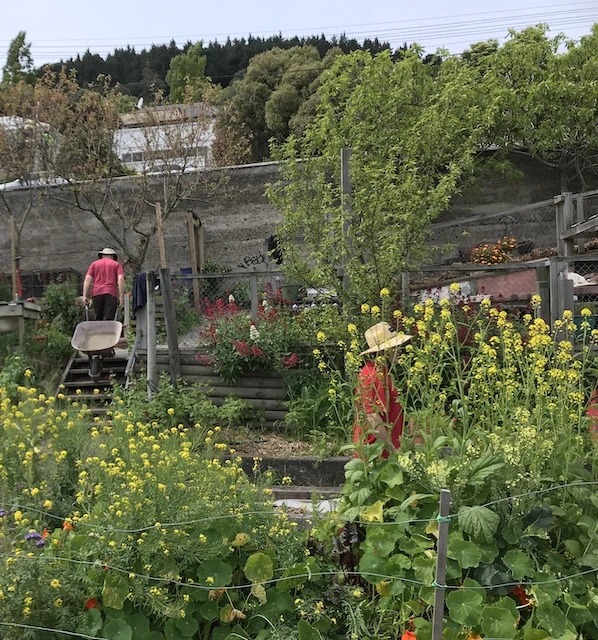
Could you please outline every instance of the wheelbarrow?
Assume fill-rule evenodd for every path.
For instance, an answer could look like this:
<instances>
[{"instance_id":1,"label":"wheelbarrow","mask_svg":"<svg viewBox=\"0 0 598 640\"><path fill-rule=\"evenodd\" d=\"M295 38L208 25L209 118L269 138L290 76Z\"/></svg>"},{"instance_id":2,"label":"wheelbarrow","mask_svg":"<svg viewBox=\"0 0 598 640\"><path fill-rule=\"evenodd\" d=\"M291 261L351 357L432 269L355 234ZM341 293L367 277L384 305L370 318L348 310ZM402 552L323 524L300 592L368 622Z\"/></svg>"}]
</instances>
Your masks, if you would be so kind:
<instances>
[{"instance_id":1,"label":"wheelbarrow","mask_svg":"<svg viewBox=\"0 0 598 640\"><path fill-rule=\"evenodd\" d=\"M86 321L79 323L76 327L71 342L72 347L87 356L89 361L88 375L93 380L98 380L102 375L103 358L113 355L113 350L121 338L123 325L117 320L118 308L113 321L89 321L89 308L86 306Z\"/></svg>"}]
</instances>

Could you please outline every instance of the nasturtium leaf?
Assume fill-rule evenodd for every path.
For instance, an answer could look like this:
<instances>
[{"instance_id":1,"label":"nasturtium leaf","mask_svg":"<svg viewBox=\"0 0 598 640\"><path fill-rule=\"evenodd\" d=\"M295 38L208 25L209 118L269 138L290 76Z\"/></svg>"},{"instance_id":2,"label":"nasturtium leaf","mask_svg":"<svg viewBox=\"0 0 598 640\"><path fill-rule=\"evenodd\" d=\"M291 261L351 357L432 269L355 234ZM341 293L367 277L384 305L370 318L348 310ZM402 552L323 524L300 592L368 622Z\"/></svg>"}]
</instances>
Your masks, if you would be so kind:
<instances>
[{"instance_id":1,"label":"nasturtium leaf","mask_svg":"<svg viewBox=\"0 0 598 640\"><path fill-rule=\"evenodd\" d=\"M370 528L368 531L365 543L367 547L372 548L379 556L390 556L394 550L396 542L396 537L384 527L378 527L374 528Z\"/></svg>"},{"instance_id":2,"label":"nasturtium leaf","mask_svg":"<svg viewBox=\"0 0 598 640\"><path fill-rule=\"evenodd\" d=\"M415 633L417 640L431 640L432 636L432 623L424 618L415 618L414 623L415 629Z\"/></svg>"},{"instance_id":3,"label":"nasturtium leaf","mask_svg":"<svg viewBox=\"0 0 598 640\"><path fill-rule=\"evenodd\" d=\"M564 636L570 624L567 618L561 609L557 606L541 606L536 608L534 614L540 626L549 632L552 637L557 638Z\"/></svg>"},{"instance_id":4,"label":"nasturtium leaf","mask_svg":"<svg viewBox=\"0 0 598 640\"><path fill-rule=\"evenodd\" d=\"M573 558L577 558L581 557L584 553L584 548L579 540L572 539L568 539L563 542L565 547L569 553Z\"/></svg>"},{"instance_id":5,"label":"nasturtium leaf","mask_svg":"<svg viewBox=\"0 0 598 640\"><path fill-rule=\"evenodd\" d=\"M433 494L417 494L415 493L410 495L404 500L400 506L400 510L404 510L410 507L414 507L422 500L435 497Z\"/></svg>"},{"instance_id":6,"label":"nasturtium leaf","mask_svg":"<svg viewBox=\"0 0 598 640\"><path fill-rule=\"evenodd\" d=\"M232 630L231 626L225 625L219 625L212 630L211 640L226 640L230 634Z\"/></svg>"},{"instance_id":7,"label":"nasturtium leaf","mask_svg":"<svg viewBox=\"0 0 598 640\"><path fill-rule=\"evenodd\" d=\"M497 546L495 541L488 543L476 540L476 542L482 554L481 562L485 564L491 564L496 558L499 554L499 550Z\"/></svg>"},{"instance_id":8,"label":"nasturtium leaf","mask_svg":"<svg viewBox=\"0 0 598 640\"><path fill-rule=\"evenodd\" d=\"M77 632L83 634L83 635L96 636L98 631L101 629L103 622L101 613L97 608L93 608L86 611L79 619L79 623L77 627Z\"/></svg>"},{"instance_id":9,"label":"nasturtium leaf","mask_svg":"<svg viewBox=\"0 0 598 640\"><path fill-rule=\"evenodd\" d=\"M102 591L102 598L103 604L107 607L119 610L122 609L129 592L128 581L121 575L114 573L108 573L105 578L104 585Z\"/></svg>"},{"instance_id":10,"label":"nasturtium leaf","mask_svg":"<svg viewBox=\"0 0 598 640\"><path fill-rule=\"evenodd\" d=\"M486 507L470 507L462 506L458 512L458 524L463 531L476 540L484 541L488 543L493 541L495 535L501 518L494 512Z\"/></svg>"},{"instance_id":11,"label":"nasturtium leaf","mask_svg":"<svg viewBox=\"0 0 598 640\"><path fill-rule=\"evenodd\" d=\"M536 571L533 560L520 550L516 550L510 549L504 556L503 560L505 564L509 569L516 580L523 580L524 578L533 576Z\"/></svg>"},{"instance_id":12,"label":"nasturtium leaf","mask_svg":"<svg viewBox=\"0 0 598 640\"><path fill-rule=\"evenodd\" d=\"M321 640L321 635L317 630L310 626L308 622L300 618L297 625L299 640Z\"/></svg>"},{"instance_id":13,"label":"nasturtium leaf","mask_svg":"<svg viewBox=\"0 0 598 640\"><path fill-rule=\"evenodd\" d=\"M200 585L216 588L222 587L228 585L232 579L232 570L229 564L219 559L210 559L201 563L197 571L198 581Z\"/></svg>"},{"instance_id":14,"label":"nasturtium leaf","mask_svg":"<svg viewBox=\"0 0 598 640\"><path fill-rule=\"evenodd\" d=\"M372 505L367 508L362 512L361 517L362 521L367 522L383 522L383 505L382 501L378 500Z\"/></svg>"},{"instance_id":15,"label":"nasturtium leaf","mask_svg":"<svg viewBox=\"0 0 598 640\"><path fill-rule=\"evenodd\" d=\"M207 621L211 621L215 620L219 618L219 607L216 601L207 601L201 606L200 611L200 616Z\"/></svg>"},{"instance_id":16,"label":"nasturtium leaf","mask_svg":"<svg viewBox=\"0 0 598 640\"><path fill-rule=\"evenodd\" d=\"M435 537L436 538L438 538L439 522L436 520L431 520L426 527L425 532L427 535L431 535Z\"/></svg>"},{"instance_id":17,"label":"nasturtium leaf","mask_svg":"<svg viewBox=\"0 0 598 640\"><path fill-rule=\"evenodd\" d=\"M378 555L371 551L366 551L359 562L358 569L364 579L371 584L377 584L384 578L387 560L387 558L378 556Z\"/></svg>"},{"instance_id":18,"label":"nasturtium leaf","mask_svg":"<svg viewBox=\"0 0 598 640\"><path fill-rule=\"evenodd\" d=\"M269 601L258 610L270 620L279 618L280 615L285 615L290 614L295 610L294 599L290 593L282 591L276 588L270 588L266 590L267 600Z\"/></svg>"},{"instance_id":19,"label":"nasturtium leaf","mask_svg":"<svg viewBox=\"0 0 598 640\"><path fill-rule=\"evenodd\" d=\"M463 569L476 567L480 564L482 555L481 551L475 543L463 540L456 539L449 541L448 552L448 557L456 560Z\"/></svg>"},{"instance_id":20,"label":"nasturtium leaf","mask_svg":"<svg viewBox=\"0 0 598 640\"><path fill-rule=\"evenodd\" d=\"M149 622L148 618L144 615L140 613L135 613L125 617L125 621L132 629L135 637L140 637L145 633L149 632L150 628Z\"/></svg>"},{"instance_id":21,"label":"nasturtium leaf","mask_svg":"<svg viewBox=\"0 0 598 640\"><path fill-rule=\"evenodd\" d=\"M446 603L450 614L450 618L463 626L471 628L477 625L481 621L483 596L479 593L473 591L460 590L450 592L446 598Z\"/></svg>"},{"instance_id":22,"label":"nasturtium leaf","mask_svg":"<svg viewBox=\"0 0 598 640\"><path fill-rule=\"evenodd\" d=\"M140 636L141 640L165 640L165 639L164 635L160 632L156 631L145 632L142 636Z\"/></svg>"},{"instance_id":23,"label":"nasturtium leaf","mask_svg":"<svg viewBox=\"0 0 598 640\"><path fill-rule=\"evenodd\" d=\"M273 575L273 561L268 555L260 552L253 554L248 558L244 568L245 577L253 583L262 583L271 579Z\"/></svg>"},{"instance_id":24,"label":"nasturtium leaf","mask_svg":"<svg viewBox=\"0 0 598 640\"><path fill-rule=\"evenodd\" d=\"M259 600L260 604L266 604L267 600L266 590L262 584L253 584L250 593Z\"/></svg>"},{"instance_id":25,"label":"nasturtium leaf","mask_svg":"<svg viewBox=\"0 0 598 640\"><path fill-rule=\"evenodd\" d=\"M533 595L538 607L542 607L544 605L549 605L556 601L560 597L562 592L560 583L554 581L554 576L551 574L538 572L533 577L533 582L540 583L532 587Z\"/></svg>"},{"instance_id":26,"label":"nasturtium leaf","mask_svg":"<svg viewBox=\"0 0 598 640\"><path fill-rule=\"evenodd\" d=\"M189 638L195 635L198 630L199 625L196 619L192 617L187 616L187 617L176 620L176 626L179 630L183 636Z\"/></svg>"},{"instance_id":27,"label":"nasturtium leaf","mask_svg":"<svg viewBox=\"0 0 598 640\"><path fill-rule=\"evenodd\" d=\"M166 623L164 629L164 633L166 637L166 640L186 640L186 638L181 632L176 625L176 621L173 619L169 619Z\"/></svg>"},{"instance_id":28,"label":"nasturtium leaf","mask_svg":"<svg viewBox=\"0 0 598 640\"><path fill-rule=\"evenodd\" d=\"M496 606L483 607L482 614L481 627L483 634L491 638L511 639L515 638L516 632L515 624L516 620L508 609Z\"/></svg>"},{"instance_id":29,"label":"nasturtium leaf","mask_svg":"<svg viewBox=\"0 0 598 640\"><path fill-rule=\"evenodd\" d=\"M428 585L430 585L434 579L436 562L436 559L423 556L418 556L412 560L412 566L414 573L415 579Z\"/></svg>"},{"instance_id":30,"label":"nasturtium leaf","mask_svg":"<svg viewBox=\"0 0 598 640\"><path fill-rule=\"evenodd\" d=\"M106 623L102 631L103 636L108 640L131 640L133 633L131 627L127 625L123 619L112 619Z\"/></svg>"},{"instance_id":31,"label":"nasturtium leaf","mask_svg":"<svg viewBox=\"0 0 598 640\"><path fill-rule=\"evenodd\" d=\"M390 575L401 575L403 571L409 569L412 563L410 559L406 555L400 554L394 554L388 561L386 565L386 573Z\"/></svg>"},{"instance_id":32,"label":"nasturtium leaf","mask_svg":"<svg viewBox=\"0 0 598 640\"><path fill-rule=\"evenodd\" d=\"M249 640L249 637L245 631L241 626L237 624L232 629L230 634L227 638L227 640L238 640L242 638Z\"/></svg>"}]
</instances>

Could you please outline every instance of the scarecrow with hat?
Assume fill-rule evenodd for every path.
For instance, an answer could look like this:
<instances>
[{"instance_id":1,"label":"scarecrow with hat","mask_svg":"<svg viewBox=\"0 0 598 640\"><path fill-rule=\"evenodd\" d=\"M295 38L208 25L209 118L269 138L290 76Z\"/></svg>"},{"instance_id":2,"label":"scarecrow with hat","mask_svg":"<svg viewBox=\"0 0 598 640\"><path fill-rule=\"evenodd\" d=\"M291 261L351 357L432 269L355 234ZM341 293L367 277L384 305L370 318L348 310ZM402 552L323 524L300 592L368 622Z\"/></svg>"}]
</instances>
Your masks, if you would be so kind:
<instances>
[{"instance_id":1,"label":"scarecrow with hat","mask_svg":"<svg viewBox=\"0 0 598 640\"><path fill-rule=\"evenodd\" d=\"M107 320L111 321L115 319L118 306L122 306L124 301L125 280L123 268L118 261L118 257L115 250L110 248L105 248L98 253L98 259L91 264L85 276L83 287L83 300L85 305L92 305L96 320Z\"/></svg>"},{"instance_id":2,"label":"scarecrow with hat","mask_svg":"<svg viewBox=\"0 0 598 640\"><path fill-rule=\"evenodd\" d=\"M369 348L360 355L369 357L359 374L355 395L355 403L356 407L353 440L355 444L372 444L381 439L385 444L382 457L387 458L391 452L399 448L404 424L404 413L398 398L398 392L394 385L389 369L394 363L399 348L411 340L411 336L397 333L388 322L380 322L367 330L364 335Z\"/></svg>"}]
</instances>

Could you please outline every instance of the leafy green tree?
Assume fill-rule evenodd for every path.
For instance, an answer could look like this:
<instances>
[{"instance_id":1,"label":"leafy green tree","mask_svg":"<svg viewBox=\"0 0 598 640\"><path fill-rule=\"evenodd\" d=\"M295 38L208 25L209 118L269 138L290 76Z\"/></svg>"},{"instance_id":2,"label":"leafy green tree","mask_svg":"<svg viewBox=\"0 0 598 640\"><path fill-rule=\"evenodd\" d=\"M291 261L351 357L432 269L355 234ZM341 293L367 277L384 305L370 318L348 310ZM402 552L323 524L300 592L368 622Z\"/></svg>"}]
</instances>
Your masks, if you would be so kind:
<instances>
[{"instance_id":1,"label":"leafy green tree","mask_svg":"<svg viewBox=\"0 0 598 640\"><path fill-rule=\"evenodd\" d=\"M201 41L194 45L185 53L175 56L170 62L170 66L166 78L166 82L170 88L170 102L174 103L193 102L201 101L206 85L205 71L206 65L206 57L203 52L203 47Z\"/></svg>"},{"instance_id":2,"label":"leafy green tree","mask_svg":"<svg viewBox=\"0 0 598 640\"><path fill-rule=\"evenodd\" d=\"M549 166L559 170L562 191L571 190L575 181L577 188L586 189L588 177L598 175L598 90L598 25L594 25L590 34L581 38L579 42L565 41L563 35L548 39L545 25L511 33L511 39L492 54L484 56L480 63L487 82L491 82L501 104L501 116L493 133L493 141L505 151L528 155ZM563 43L567 49L561 51Z\"/></svg>"},{"instance_id":3,"label":"leafy green tree","mask_svg":"<svg viewBox=\"0 0 598 640\"><path fill-rule=\"evenodd\" d=\"M445 210L464 179L473 171L475 158L496 118L496 102L492 93L481 88L485 81L478 70L455 59L446 59L439 68L425 63L415 50L411 50L397 63L388 52L375 56L360 52L338 58L322 82L316 119L301 136L293 136L275 150L275 157L282 161L282 180L267 191L271 200L281 211L284 219L279 231L285 259L285 266L291 276L312 284L338 286L338 267L343 266L350 283L350 290L345 292L350 298L375 299L382 287L396 287L400 272L417 264L425 257L425 241L429 223ZM340 187L340 156L342 147L352 147L350 211L343 203Z\"/></svg>"},{"instance_id":4,"label":"leafy green tree","mask_svg":"<svg viewBox=\"0 0 598 640\"><path fill-rule=\"evenodd\" d=\"M222 111L217 129L219 135L228 135L230 140L244 140L251 149L250 160L260 161L269 156L269 141L272 137L279 142L284 141L291 132L299 133L313 115L319 78L323 71L331 66L335 58L342 53L339 49L330 50L322 60L316 47L297 46L286 50L275 48L252 58L245 76L233 83L229 109Z\"/></svg>"},{"instance_id":5,"label":"leafy green tree","mask_svg":"<svg viewBox=\"0 0 598 640\"><path fill-rule=\"evenodd\" d=\"M15 84L22 80L31 83L35 81L35 74L33 71L33 61L30 50L31 44L26 42L26 32L21 30L11 42L9 46L6 62L3 68L2 84Z\"/></svg>"}]
</instances>

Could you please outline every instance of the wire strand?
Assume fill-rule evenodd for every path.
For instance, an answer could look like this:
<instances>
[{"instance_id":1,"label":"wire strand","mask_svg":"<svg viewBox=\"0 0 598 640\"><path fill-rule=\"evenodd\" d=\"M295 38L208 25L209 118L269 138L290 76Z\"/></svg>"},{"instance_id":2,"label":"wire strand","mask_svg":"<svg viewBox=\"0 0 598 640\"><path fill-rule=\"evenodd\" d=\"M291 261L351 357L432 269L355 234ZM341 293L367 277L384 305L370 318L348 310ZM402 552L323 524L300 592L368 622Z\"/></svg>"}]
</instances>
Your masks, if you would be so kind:
<instances>
[{"instance_id":1,"label":"wire strand","mask_svg":"<svg viewBox=\"0 0 598 640\"><path fill-rule=\"evenodd\" d=\"M473 511L488 507L505 502L512 501L527 497L539 495L561 489L576 487L590 486L594 486L598 485L598 481L589 481L585 482L577 482L558 485L513 496L510 496L486 503L481 505L477 505L469 508L469 514ZM459 514L450 514L448 517L452 519L454 518L458 518Z\"/></svg>"},{"instance_id":2,"label":"wire strand","mask_svg":"<svg viewBox=\"0 0 598 640\"><path fill-rule=\"evenodd\" d=\"M90 636L85 634L58 629L38 626L34 625L28 625L19 623L0 621L0 625L9 627L41 631L66 635L87 640L105 640L105 638L96 636Z\"/></svg>"}]
</instances>

